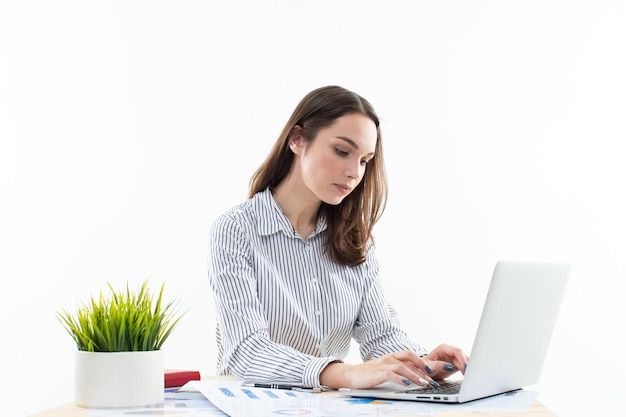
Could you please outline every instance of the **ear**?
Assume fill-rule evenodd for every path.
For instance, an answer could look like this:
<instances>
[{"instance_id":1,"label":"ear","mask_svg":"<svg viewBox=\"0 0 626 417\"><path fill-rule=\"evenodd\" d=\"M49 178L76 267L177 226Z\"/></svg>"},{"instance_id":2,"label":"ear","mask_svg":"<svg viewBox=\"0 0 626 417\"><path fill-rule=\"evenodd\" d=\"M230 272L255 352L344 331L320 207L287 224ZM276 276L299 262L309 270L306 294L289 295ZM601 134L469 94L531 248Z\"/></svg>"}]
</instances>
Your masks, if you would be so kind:
<instances>
[{"instance_id":1,"label":"ear","mask_svg":"<svg viewBox=\"0 0 626 417\"><path fill-rule=\"evenodd\" d=\"M294 154L300 156L303 151L305 142L301 134L301 128L299 125L295 125L291 130L289 134L289 146Z\"/></svg>"}]
</instances>

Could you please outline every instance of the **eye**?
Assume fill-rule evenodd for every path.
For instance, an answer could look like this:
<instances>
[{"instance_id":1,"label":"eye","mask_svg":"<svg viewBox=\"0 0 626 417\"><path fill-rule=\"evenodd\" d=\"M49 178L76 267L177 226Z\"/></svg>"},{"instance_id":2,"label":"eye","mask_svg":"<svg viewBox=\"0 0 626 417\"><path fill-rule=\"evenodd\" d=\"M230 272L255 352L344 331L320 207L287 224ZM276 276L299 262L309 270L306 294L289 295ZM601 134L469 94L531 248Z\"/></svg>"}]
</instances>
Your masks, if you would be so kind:
<instances>
[{"instance_id":1,"label":"eye","mask_svg":"<svg viewBox=\"0 0 626 417\"><path fill-rule=\"evenodd\" d=\"M372 157L368 157L370 158L365 158L361 160L361 165L365 166L366 165L374 158Z\"/></svg>"},{"instance_id":2,"label":"eye","mask_svg":"<svg viewBox=\"0 0 626 417\"><path fill-rule=\"evenodd\" d=\"M344 150L339 148L335 148L335 152L340 156L345 157L349 155L349 152L345 151Z\"/></svg>"}]
</instances>

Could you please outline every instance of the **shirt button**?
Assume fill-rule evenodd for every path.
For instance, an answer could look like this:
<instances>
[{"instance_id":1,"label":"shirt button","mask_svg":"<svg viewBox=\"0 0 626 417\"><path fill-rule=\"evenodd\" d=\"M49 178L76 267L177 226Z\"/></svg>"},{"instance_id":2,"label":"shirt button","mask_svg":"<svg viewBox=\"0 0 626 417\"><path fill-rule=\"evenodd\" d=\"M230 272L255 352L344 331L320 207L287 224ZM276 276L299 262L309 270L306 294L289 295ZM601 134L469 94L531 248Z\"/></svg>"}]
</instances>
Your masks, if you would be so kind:
<instances>
[{"instance_id":1,"label":"shirt button","mask_svg":"<svg viewBox=\"0 0 626 417\"><path fill-rule=\"evenodd\" d=\"M311 281L311 283L316 284L317 283L317 279L316 278L312 278Z\"/></svg>"},{"instance_id":2,"label":"shirt button","mask_svg":"<svg viewBox=\"0 0 626 417\"><path fill-rule=\"evenodd\" d=\"M320 316L321 315L321 311L317 310L316 309L315 314L316 316Z\"/></svg>"},{"instance_id":3,"label":"shirt button","mask_svg":"<svg viewBox=\"0 0 626 417\"><path fill-rule=\"evenodd\" d=\"M320 344L316 344L315 347L317 350L320 350L320 346L321 348Z\"/></svg>"},{"instance_id":4,"label":"shirt button","mask_svg":"<svg viewBox=\"0 0 626 417\"><path fill-rule=\"evenodd\" d=\"M310 244L306 244L305 246L305 250L309 251L311 248Z\"/></svg>"}]
</instances>

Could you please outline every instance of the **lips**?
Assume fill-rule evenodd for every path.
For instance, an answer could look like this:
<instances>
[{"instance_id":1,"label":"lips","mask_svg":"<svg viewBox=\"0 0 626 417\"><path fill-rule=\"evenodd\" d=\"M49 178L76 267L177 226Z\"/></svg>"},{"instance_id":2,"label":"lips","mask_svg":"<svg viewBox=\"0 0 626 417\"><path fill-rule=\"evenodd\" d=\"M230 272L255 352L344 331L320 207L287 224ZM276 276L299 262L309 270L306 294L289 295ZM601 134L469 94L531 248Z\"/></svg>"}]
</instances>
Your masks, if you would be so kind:
<instances>
[{"instance_id":1,"label":"lips","mask_svg":"<svg viewBox=\"0 0 626 417\"><path fill-rule=\"evenodd\" d=\"M352 191L352 187L342 184L334 184L334 185L340 192L344 194L348 194Z\"/></svg>"}]
</instances>

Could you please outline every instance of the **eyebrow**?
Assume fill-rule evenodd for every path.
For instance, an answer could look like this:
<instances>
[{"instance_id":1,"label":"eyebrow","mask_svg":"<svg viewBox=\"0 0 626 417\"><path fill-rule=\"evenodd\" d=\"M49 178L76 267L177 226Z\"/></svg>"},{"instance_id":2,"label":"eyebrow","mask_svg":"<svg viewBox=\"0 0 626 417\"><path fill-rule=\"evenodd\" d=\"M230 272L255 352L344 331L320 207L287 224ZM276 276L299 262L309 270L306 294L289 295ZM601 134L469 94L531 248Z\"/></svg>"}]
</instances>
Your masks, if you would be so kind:
<instances>
[{"instance_id":1,"label":"eyebrow","mask_svg":"<svg viewBox=\"0 0 626 417\"><path fill-rule=\"evenodd\" d=\"M354 149L359 149L359 147L357 143L348 137L340 136L336 136L337 139L340 139L346 142L351 145ZM376 152L371 152L366 155L372 155L372 157L375 153Z\"/></svg>"}]
</instances>

